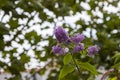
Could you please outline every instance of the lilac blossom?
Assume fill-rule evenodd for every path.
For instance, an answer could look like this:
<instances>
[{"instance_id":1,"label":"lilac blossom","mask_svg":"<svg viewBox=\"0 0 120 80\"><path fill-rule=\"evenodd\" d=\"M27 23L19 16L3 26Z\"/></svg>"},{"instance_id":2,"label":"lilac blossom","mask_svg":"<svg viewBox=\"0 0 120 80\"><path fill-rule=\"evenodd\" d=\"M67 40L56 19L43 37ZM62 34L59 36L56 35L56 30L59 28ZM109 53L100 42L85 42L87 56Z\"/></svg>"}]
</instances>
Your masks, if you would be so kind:
<instances>
[{"instance_id":1,"label":"lilac blossom","mask_svg":"<svg viewBox=\"0 0 120 80\"><path fill-rule=\"evenodd\" d=\"M53 45L52 50L55 54L61 55L65 54L65 49L64 49L59 45L55 46L54 47Z\"/></svg>"},{"instance_id":2,"label":"lilac blossom","mask_svg":"<svg viewBox=\"0 0 120 80\"><path fill-rule=\"evenodd\" d=\"M66 43L70 42L69 41L69 37L67 33L63 28L59 26L60 27L57 27L54 31L55 36L59 43L65 42Z\"/></svg>"},{"instance_id":3,"label":"lilac blossom","mask_svg":"<svg viewBox=\"0 0 120 80\"><path fill-rule=\"evenodd\" d=\"M84 40L84 35L82 34L77 33L79 34L75 34L71 39L73 42L78 43Z\"/></svg>"},{"instance_id":4,"label":"lilac blossom","mask_svg":"<svg viewBox=\"0 0 120 80\"><path fill-rule=\"evenodd\" d=\"M99 49L99 47L97 46L90 46L87 51L88 53L88 55L93 55L98 53Z\"/></svg>"},{"instance_id":5,"label":"lilac blossom","mask_svg":"<svg viewBox=\"0 0 120 80\"><path fill-rule=\"evenodd\" d=\"M79 43L79 44L75 46L73 50L75 51L73 52L79 52L84 50L84 45L81 43Z\"/></svg>"}]
</instances>

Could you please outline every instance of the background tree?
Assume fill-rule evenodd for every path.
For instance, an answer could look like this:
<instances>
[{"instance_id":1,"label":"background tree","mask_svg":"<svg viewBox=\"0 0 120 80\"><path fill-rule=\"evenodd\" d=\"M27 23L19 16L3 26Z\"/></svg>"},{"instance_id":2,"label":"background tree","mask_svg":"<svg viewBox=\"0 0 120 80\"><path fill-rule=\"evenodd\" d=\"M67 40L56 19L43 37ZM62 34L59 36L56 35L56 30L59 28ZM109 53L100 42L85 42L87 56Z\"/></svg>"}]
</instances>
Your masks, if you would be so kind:
<instances>
[{"instance_id":1,"label":"background tree","mask_svg":"<svg viewBox=\"0 0 120 80\"><path fill-rule=\"evenodd\" d=\"M78 54L80 61L84 62L88 62L95 66L99 70L101 66L102 67L106 70L113 69L114 74L109 73L109 70L107 75L105 73L104 76L109 76L111 78L119 78L119 74L120 74L119 70L120 62L119 64L120 52L120 1L118 0L68 0L14 0L0 0L0 51L2 59L1 57L0 62L0 68L11 73L16 75L8 80L21 80L21 76L20 73L21 71L25 71L25 68L30 68L28 67L32 64L28 62L30 62L33 60L39 63L38 66L42 66L41 63L45 62L47 65L39 71L37 73L41 74L40 75L44 74L46 70L50 69L50 73L48 77L48 80L57 80L59 73L61 67L62 69L63 61L63 56L55 56L51 51L52 46L56 44L57 42L53 37L53 31L54 27L59 25L59 21L61 23L60 25L67 29L70 35L74 34L75 33L83 33L87 36L84 42L87 46L95 44L100 46L100 51L98 55L97 55L93 58L89 57L85 57L83 58L79 56L82 54ZM70 80L77 80L81 78L81 79L85 80L94 79L94 77L88 70L86 74L85 71L87 70L81 69L81 75L79 75L77 71L72 73L65 77L65 80L69 79ZM73 18L68 19L67 17L76 17L77 16L76 20L71 19ZM34 69L31 73L31 75L35 73ZM31 57L31 53L35 53L35 57L33 54ZM71 23L66 22L71 20Z\"/></svg>"}]
</instances>

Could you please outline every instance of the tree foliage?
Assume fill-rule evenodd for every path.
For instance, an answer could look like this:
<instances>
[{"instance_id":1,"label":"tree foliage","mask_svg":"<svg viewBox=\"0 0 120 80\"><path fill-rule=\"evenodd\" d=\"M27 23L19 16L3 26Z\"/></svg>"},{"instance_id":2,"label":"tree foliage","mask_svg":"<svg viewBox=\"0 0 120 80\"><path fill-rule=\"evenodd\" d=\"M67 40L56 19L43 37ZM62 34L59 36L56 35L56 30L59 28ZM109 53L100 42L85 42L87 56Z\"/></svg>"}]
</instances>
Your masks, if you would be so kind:
<instances>
[{"instance_id":1,"label":"tree foliage","mask_svg":"<svg viewBox=\"0 0 120 80\"><path fill-rule=\"evenodd\" d=\"M38 72L42 75L47 71L47 67L51 70L49 75L48 76L48 80L57 80L60 73L60 77L66 76L64 80L76 80L80 79L87 80L96 78L90 73L97 73L94 68L98 69L103 66L105 70L114 69L113 73L117 73L115 74L108 73L110 74L108 74L111 80L114 78L119 78L120 61L119 57L120 49L120 9L120 1L118 0L64 0L0 0L0 55L2 56L0 60L0 68L6 70L4 71L9 72L16 76L14 76L7 80L20 80L21 78L20 72L25 71L26 67L30 66L29 62L34 58L35 59L40 63L43 62L50 62L50 64L48 64ZM84 42L87 46L95 44L100 46L101 50L100 48L99 54L92 58L87 56L85 57L81 57L80 58L81 54L77 54L76 57L80 60L78 61L82 63L79 63L81 72L81 76L80 77L78 72L74 70L72 66L67 68L67 66L71 60L71 56L70 55L62 56L55 56L51 50L52 46L58 42L54 39L53 35L53 31L54 27L59 25L59 23L61 23L60 25L67 29L70 35L74 33L83 33L87 36ZM75 17L77 14L78 18L75 21L66 17ZM33 56L29 53L34 53L34 55ZM66 22L71 20L71 23ZM64 69L69 69L65 72ZM61 65L65 64L65 66L64 67ZM87 7L83 6L87 4ZM7 61L6 58L10 58ZM32 74L34 74L35 72L34 70ZM114 9L112 10L112 12L110 8ZM62 71L60 72L61 67ZM39 65L37 66L41 66L43 65ZM51 74L55 74L54 76ZM72 71L72 74L68 74L71 73ZM86 34L84 33L87 32ZM85 54L87 53L82 53Z\"/></svg>"}]
</instances>

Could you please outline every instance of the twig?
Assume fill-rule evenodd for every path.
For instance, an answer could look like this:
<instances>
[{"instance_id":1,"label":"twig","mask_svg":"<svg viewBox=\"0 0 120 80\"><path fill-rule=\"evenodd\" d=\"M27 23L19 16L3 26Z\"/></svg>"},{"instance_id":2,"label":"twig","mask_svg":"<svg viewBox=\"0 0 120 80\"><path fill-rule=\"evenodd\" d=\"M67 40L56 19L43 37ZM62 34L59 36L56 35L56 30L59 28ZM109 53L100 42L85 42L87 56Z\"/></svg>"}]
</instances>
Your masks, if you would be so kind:
<instances>
[{"instance_id":1,"label":"twig","mask_svg":"<svg viewBox=\"0 0 120 80\"><path fill-rule=\"evenodd\" d=\"M80 71L78 66L74 58L72 53L71 52L72 58L72 59L80 75Z\"/></svg>"},{"instance_id":2,"label":"twig","mask_svg":"<svg viewBox=\"0 0 120 80\"><path fill-rule=\"evenodd\" d=\"M115 71L113 70L108 70L110 71L105 72L101 78L101 80L105 80L105 79L109 73L111 73Z\"/></svg>"},{"instance_id":3,"label":"twig","mask_svg":"<svg viewBox=\"0 0 120 80\"><path fill-rule=\"evenodd\" d=\"M51 63L53 62L52 61L48 62L43 68L41 68L33 73L28 79L31 79L33 77L34 78L36 74L37 73L38 73L47 66Z\"/></svg>"}]
</instances>

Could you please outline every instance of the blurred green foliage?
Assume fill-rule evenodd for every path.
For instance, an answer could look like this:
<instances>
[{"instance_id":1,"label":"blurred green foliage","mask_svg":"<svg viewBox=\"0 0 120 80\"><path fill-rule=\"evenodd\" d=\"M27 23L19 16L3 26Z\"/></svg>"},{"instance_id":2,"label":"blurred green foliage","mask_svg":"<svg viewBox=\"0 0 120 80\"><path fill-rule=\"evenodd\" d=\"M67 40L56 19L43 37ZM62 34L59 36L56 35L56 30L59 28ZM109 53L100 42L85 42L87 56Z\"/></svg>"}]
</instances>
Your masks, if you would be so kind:
<instances>
[{"instance_id":1,"label":"blurred green foliage","mask_svg":"<svg viewBox=\"0 0 120 80\"><path fill-rule=\"evenodd\" d=\"M48 77L48 80L58 80L59 74L60 72L60 77L66 76L64 80L94 80L93 76L89 71L93 73L97 73L93 67L93 66L97 68L98 70L100 66L101 66L105 68L105 70L114 69L116 70L114 75L110 74L111 80L117 79L116 78L117 74L120 74L119 69L120 71L120 65L119 61L120 59L119 55L120 49L120 9L116 12L110 12L104 9L107 3L107 7L109 6L118 7L118 4L120 4L120 0L113 0L111 3L111 0L0 0L0 14L1 18L0 23L0 52L2 56L2 58L6 58L7 55L10 55L10 61L8 62L0 61L0 68L15 75L11 78L8 80L21 80L21 77L20 72L25 70L25 66L30 60L30 56L26 54L30 52L28 51L32 49L35 55L35 59L39 60L40 62L44 62L48 61L49 58L50 60L50 64L46 65L38 74L43 75L47 69L52 69ZM100 50L99 54L92 58L85 57L81 57L81 54L77 54L77 58L78 60L83 63L79 63L81 68L81 76L78 75L80 74L71 67L69 65L68 68L65 65L61 72L57 69L61 69L63 64L68 64L71 60L71 56L69 55L65 56L64 61L63 60L63 56L58 56L54 55L51 51L52 46L57 43L53 37L53 35L49 35L43 36L42 34L38 34L35 30L30 31L26 31L32 28L34 26L39 25L39 29L42 31L48 32L46 31L52 27L48 26L40 27L46 22L47 22L51 24L55 24L57 23L56 19L60 18L61 16L64 22L66 16L73 16L77 14L78 13L83 14L81 13L85 12L90 16L91 20L86 22L86 20L82 19L78 20L74 23L76 27L74 28L68 23L63 22L63 27L68 29L70 34L73 33L81 33L85 31L89 28L90 30L90 34L89 32L90 37L86 37L85 41L84 42L86 46L92 45L94 44L99 45L101 49ZM23 46L27 40L28 45L30 45L30 49L23 48L23 51L20 53L18 50L19 47L13 47L13 42L15 42L20 45ZM42 50L37 48L41 47L40 42L45 42L43 41L48 41L48 45L42 47ZM86 9L82 6L79 4L84 3L85 3L89 5L90 9ZM5 41L4 37L5 35L10 36L8 37L12 36L9 41ZM94 28L95 31L96 29L96 34L97 38L96 40L92 34ZM55 16L53 17L49 15L44 11L46 10L49 12L47 13L52 12ZM104 16L100 17L100 14L96 15L94 14L95 10L97 12L102 12L100 13ZM38 21L34 20L34 19L37 14L40 21ZM5 19L8 21L4 21L4 20L6 16L10 17ZM20 20L24 22L26 23L20 23ZM32 25L29 24L33 21L34 21ZM13 55L18 54L18 57ZM22 39L20 36L21 34L23 37ZM101 22L97 21L101 19ZM83 73L87 70L87 73ZM77 26L82 26L78 28L77 27ZM55 74L54 76L50 74ZM68 73L72 72L72 74ZM66 71L63 70L65 69Z\"/></svg>"}]
</instances>

